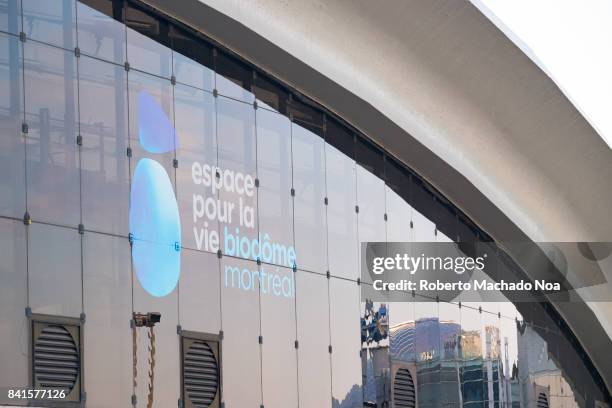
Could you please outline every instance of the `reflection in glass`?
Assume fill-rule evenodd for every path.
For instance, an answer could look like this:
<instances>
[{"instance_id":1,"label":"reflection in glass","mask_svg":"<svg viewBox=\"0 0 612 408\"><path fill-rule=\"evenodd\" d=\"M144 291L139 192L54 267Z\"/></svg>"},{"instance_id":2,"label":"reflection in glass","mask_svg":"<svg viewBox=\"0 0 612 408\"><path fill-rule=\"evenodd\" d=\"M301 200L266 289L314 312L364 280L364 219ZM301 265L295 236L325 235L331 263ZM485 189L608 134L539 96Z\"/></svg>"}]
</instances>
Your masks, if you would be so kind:
<instances>
[{"instance_id":1,"label":"reflection in glass","mask_svg":"<svg viewBox=\"0 0 612 408\"><path fill-rule=\"evenodd\" d=\"M300 271L296 272L296 310L298 350L299 384L299 405L305 407L327 407L331 398L331 385L330 356L328 352L328 347L330 339L328 285L326 276Z\"/></svg>"},{"instance_id":2,"label":"reflection in glass","mask_svg":"<svg viewBox=\"0 0 612 408\"><path fill-rule=\"evenodd\" d=\"M179 292L176 288L170 293L163 297L158 297L151 294L143 287L134 269L132 277L134 311L144 313L152 311L161 313L161 322L155 325L156 349L164 351L156 354L156 360L154 385L155 389L155 403L163 407L176 405L180 392L180 378L177 374L180 368L179 347L179 338L177 334L178 316L178 300ZM143 384L148 384L148 362L149 354L148 350L149 340L144 331L140 331L138 337L138 372L136 396L138 401L147 401L148 388Z\"/></svg>"},{"instance_id":3,"label":"reflection in glass","mask_svg":"<svg viewBox=\"0 0 612 408\"><path fill-rule=\"evenodd\" d=\"M214 72L209 68L177 52L173 52L173 72L177 82L212 92L214 88Z\"/></svg>"},{"instance_id":4,"label":"reflection in glass","mask_svg":"<svg viewBox=\"0 0 612 408\"><path fill-rule=\"evenodd\" d=\"M4 350L0 355L0 384L5 385L11 384L16 387L25 387L29 384L28 373L28 363L27 344L23 341L28 337L29 329L24 311L27 306L26 238L26 228L22 222L4 219L0 219L0 269L0 330L0 350ZM15 402L6 400L7 394L3 392L0 396L0 403Z\"/></svg>"},{"instance_id":5,"label":"reflection in glass","mask_svg":"<svg viewBox=\"0 0 612 408\"><path fill-rule=\"evenodd\" d=\"M415 306L415 346L417 373L417 390L419 402L419 406L426 407L431 407L440 406L441 402L440 387L440 333L442 329L440 323L439 316L438 303L434 302L419 301L419 297L417 295Z\"/></svg>"},{"instance_id":6,"label":"reflection in glass","mask_svg":"<svg viewBox=\"0 0 612 408\"><path fill-rule=\"evenodd\" d=\"M260 333L259 281L255 276L259 269L255 262L223 257L221 262L222 308L223 352L223 389L222 393L225 404L229 407L240 407L257 406L262 397L261 390L261 350L258 341ZM238 285L237 279L241 280L242 286Z\"/></svg>"},{"instance_id":7,"label":"reflection in glass","mask_svg":"<svg viewBox=\"0 0 612 408\"><path fill-rule=\"evenodd\" d=\"M53 223L76 227L80 221L79 198L79 162L76 140L77 126L76 65L74 53L33 42L26 42L24 46L25 70L25 105L28 130L26 139L27 147L27 176L28 210L33 219Z\"/></svg>"},{"instance_id":8,"label":"reflection in glass","mask_svg":"<svg viewBox=\"0 0 612 408\"><path fill-rule=\"evenodd\" d=\"M82 311L81 270L81 237L76 230L35 223L29 226L28 237L29 296L31 311L35 313L79 317Z\"/></svg>"},{"instance_id":9,"label":"reflection in glass","mask_svg":"<svg viewBox=\"0 0 612 408\"><path fill-rule=\"evenodd\" d=\"M126 36L126 30L125 26L107 15L112 16L113 8L111 0L103 4L107 6L106 11L108 15L92 8L78 1L77 3L78 35L79 48L81 53L122 65L126 60L125 50Z\"/></svg>"},{"instance_id":10,"label":"reflection in glass","mask_svg":"<svg viewBox=\"0 0 612 408\"><path fill-rule=\"evenodd\" d=\"M174 174L173 161L175 154L171 147L176 145L175 134L173 125L174 119L173 88L170 81L134 71L130 71L128 76L129 90L129 126L130 144L132 152L131 166L133 170L140 159L144 157L151 158L162 164L174 184ZM152 122L165 123L164 127L150 127ZM147 109L144 103L151 107L155 106L155 112Z\"/></svg>"},{"instance_id":11,"label":"reflection in glass","mask_svg":"<svg viewBox=\"0 0 612 408\"><path fill-rule=\"evenodd\" d=\"M407 202L391 189L385 185L385 190L386 196L385 201L387 218L386 227L386 240L389 242L410 242L412 239L412 229L410 225L413 209Z\"/></svg>"},{"instance_id":12,"label":"reflection in glass","mask_svg":"<svg viewBox=\"0 0 612 408\"><path fill-rule=\"evenodd\" d=\"M143 12L133 7L126 8L127 32L127 59L131 67L158 76L166 78L170 78L172 74L172 53L169 48L150 38L130 27L134 27L138 29L143 30L150 35L157 36L160 32L159 22L154 20Z\"/></svg>"},{"instance_id":13,"label":"reflection in glass","mask_svg":"<svg viewBox=\"0 0 612 408\"><path fill-rule=\"evenodd\" d=\"M262 347L262 369L263 405L277 408L298 406L297 395L297 352L295 347L296 331L295 296L283 296L281 289L275 293L276 282L281 287L281 276L295 279L292 269L262 264L260 268L260 275L264 281L273 274L273 278L262 284L262 291L268 285L266 292L261 294L261 330L264 341Z\"/></svg>"},{"instance_id":14,"label":"reflection in glass","mask_svg":"<svg viewBox=\"0 0 612 408\"><path fill-rule=\"evenodd\" d=\"M290 192L292 187L291 170L291 125L287 117L264 109L256 109L257 153L257 169L260 185L258 192L258 212L260 240L265 240L267 235L269 241L278 243L281 250L287 254L276 259L273 263L292 268L295 260L295 251L293 247L293 199Z\"/></svg>"},{"instance_id":15,"label":"reflection in glass","mask_svg":"<svg viewBox=\"0 0 612 408\"><path fill-rule=\"evenodd\" d=\"M257 190L255 186L255 180L257 176L256 158L255 113L253 106L222 97L217 97L217 135L219 166L219 174L216 179L222 186L219 190L220 205L218 211L221 224L222 250L224 254L250 259L256 259L258 254L257 197Z\"/></svg>"},{"instance_id":16,"label":"reflection in glass","mask_svg":"<svg viewBox=\"0 0 612 408\"><path fill-rule=\"evenodd\" d=\"M376 406L384 406L389 399L387 383L390 384L390 371L389 324L389 310L387 304L383 303L367 300L361 303L361 354L362 370L363 392L364 403L371 404L376 404Z\"/></svg>"},{"instance_id":17,"label":"reflection in glass","mask_svg":"<svg viewBox=\"0 0 612 408\"><path fill-rule=\"evenodd\" d=\"M72 50L76 47L76 17L75 0L22 0L23 20L23 30L28 38Z\"/></svg>"},{"instance_id":18,"label":"reflection in glass","mask_svg":"<svg viewBox=\"0 0 612 408\"><path fill-rule=\"evenodd\" d=\"M21 1L19 0L0 0L0 31L7 32L13 34L18 34L21 30L21 9L20 11Z\"/></svg>"},{"instance_id":19,"label":"reflection in glass","mask_svg":"<svg viewBox=\"0 0 612 408\"><path fill-rule=\"evenodd\" d=\"M126 236L128 232L129 172L126 150L128 145L127 124L127 91L126 74L123 68L84 56L79 58L80 132L82 137L81 158L81 178L83 223L88 230L104 232Z\"/></svg>"},{"instance_id":20,"label":"reflection in glass","mask_svg":"<svg viewBox=\"0 0 612 408\"><path fill-rule=\"evenodd\" d=\"M328 218L328 239L329 269L332 275L356 280L359 276L358 263L358 247L356 201L356 189L355 162L327 143L325 147L327 192L328 202L327 210Z\"/></svg>"},{"instance_id":21,"label":"reflection in glass","mask_svg":"<svg viewBox=\"0 0 612 408\"><path fill-rule=\"evenodd\" d=\"M460 406L462 401L461 396L460 377L461 367L462 363L459 358L461 329L460 325L461 319L459 305L453 303L439 302L440 352L440 399L442 406Z\"/></svg>"},{"instance_id":22,"label":"reflection in glass","mask_svg":"<svg viewBox=\"0 0 612 408\"><path fill-rule=\"evenodd\" d=\"M0 215L18 218L24 217L25 209L25 157L24 140L21 134L21 124L23 120L22 73L21 45L16 37L0 34L0 87L3 91L0 95L0 132L4 135L0 139L0 172L3 176L3 181L0 185Z\"/></svg>"},{"instance_id":23,"label":"reflection in glass","mask_svg":"<svg viewBox=\"0 0 612 408\"><path fill-rule=\"evenodd\" d=\"M352 408L361 407L363 403L362 376L360 353L360 335L359 288L355 282L335 278L329 280L330 287L330 317L332 357L332 408Z\"/></svg>"},{"instance_id":24,"label":"reflection in glass","mask_svg":"<svg viewBox=\"0 0 612 408\"><path fill-rule=\"evenodd\" d=\"M295 192L294 205L295 245L298 268L322 273L327 270L327 215L324 203L325 193L325 155L323 139L306 129L292 122L292 142L293 184Z\"/></svg>"},{"instance_id":25,"label":"reflection in glass","mask_svg":"<svg viewBox=\"0 0 612 408\"><path fill-rule=\"evenodd\" d=\"M463 362L461 379L462 381L462 393L464 406L474 406L478 407L482 406L485 399L483 379L483 340L481 330L481 316L478 310L474 306L463 302L461 310L461 353Z\"/></svg>"},{"instance_id":26,"label":"reflection in glass","mask_svg":"<svg viewBox=\"0 0 612 408\"><path fill-rule=\"evenodd\" d=\"M359 211L357 215L359 243L370 242L386 242L385 209L385 186L383 181L360 165L356 165L357 202L359 207ZM366 282L371 283L370 274L359 274ZM361 260L361 244L358 247L358 259ZM360 267L362 262L359 262Z\"/></svg>"},{"instance_id":27,"label":"reflection in glass","mask_svg":"<svg viewBox=\"0 0 612 408\"><path fill-rule=\"evenodd\" d=\"M213 192L211 185L214 179L217 162L216 129L215 100L211 94L186 85L176 84L175 89L175 106L177 145L176 157L179 165L176 170L177 184L176 188L182 225L182 245L187 248L196 249L216 253L221 246L217 208L218 192Z\"/></svg>"},{"instance_id":28,"label":"reflection in glass","mask_svg":"<svg viewBox=\"0 0 612 408\"><path fill-rule=\"evenodd\" d=\"M188 249L183 249L181 263L181 277L179 281L179 307L180 313L179 322L183 330L210 333L218 333L221 327L220 316L221 307L220 300L220 284L219 261L215 254L201 252Z\"/></svg>"},{"instance_id":29,"label":"reflection in glass","mask_svg":"<svg viewBox=\"0 0 612 408\"><path fill-rule=\"evenodd\" d=\"M87 391L87 404L94 407L111 406L122 406L130 399L132 392L132 338L130 328L126 323L131 317L131 289L129 241L124 237L116 237L88 232L83 237L83 289L84 311L87 317L87 322L84 326L84 336L87 344L84 348L86 365L84 378Z\"/></svg>"}]
</instances>

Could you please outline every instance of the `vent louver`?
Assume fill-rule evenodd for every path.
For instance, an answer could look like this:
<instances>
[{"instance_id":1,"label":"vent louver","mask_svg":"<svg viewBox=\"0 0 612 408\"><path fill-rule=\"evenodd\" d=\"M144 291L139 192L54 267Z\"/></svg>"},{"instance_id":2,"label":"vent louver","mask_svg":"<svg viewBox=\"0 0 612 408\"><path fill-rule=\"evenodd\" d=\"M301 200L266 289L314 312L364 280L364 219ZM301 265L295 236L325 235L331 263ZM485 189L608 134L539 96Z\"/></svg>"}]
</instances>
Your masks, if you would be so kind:
<instances>
[{"instance_id":1,"label":"vent louver","mask_svg":"<svg viewBox=\"0 0 612 408\"><path fill-rule=\"evenodd\" d=\"M408 369L400 368L395 375L393 386L393 399L395 408L416 408L416 399L415 388L411 373Z\"/></svg>"},{"instance_id":2,"label":"vent louver","mask_svg":"<svg viewBox=\"0 0 612 408\"><path fill-rule=\"evenodd\" d=\"M65 397L57 403L72 402L78 402L81 398L81 357L80 328L78 320L64 317L52 317L48 316L42 317L37 315L32 317L32 366L32 381L34 389L63 390Z\"/></svg>"},{"instance_id":3,"label":"vent louver","mask_svg":"<svg viewBox=\"0 0 612 408\"><path fill-rule=\"evenodd\" d=\"M186 402L186 407L205 408L212 407L217 400L219 384L219 370L216 350L213 350L212 346L216 348L216 344L202 340L188 339L184 339L183 358L183 380L184 394Z\"/></svg>"},{"instance_id":4,"label":"vent louver","mask_svg":"<svg viewBox=\"0 0 612 408\"><path fill-rule=\"evenodd\" d=\"M547 397L545 393L539 393L537 403L537 408L548 408L549 406Z\"/></svg>"}]
</instances>

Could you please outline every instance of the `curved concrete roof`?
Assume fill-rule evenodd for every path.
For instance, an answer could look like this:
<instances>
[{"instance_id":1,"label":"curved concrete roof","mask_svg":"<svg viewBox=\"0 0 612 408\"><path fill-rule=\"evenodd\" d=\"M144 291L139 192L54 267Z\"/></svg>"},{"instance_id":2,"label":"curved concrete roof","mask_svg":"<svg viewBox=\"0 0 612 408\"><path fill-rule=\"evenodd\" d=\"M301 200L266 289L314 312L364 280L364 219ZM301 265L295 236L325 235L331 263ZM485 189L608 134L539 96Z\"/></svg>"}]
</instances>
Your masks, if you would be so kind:
<instances>
[{"instance_id":1,"label":"curved concrete roof","mask_svg":"<svg viewBox=\"0 0 612 408\"><path fill-rule=\"evenodd\" d=\"M204 0L207 11L198 10L197 1L149 0L162 10L206 33L239 54L337 113L423 176L498 241L527 238L536 241L612 241L612 151L549 78L469 2L460 0L388 0L383 3L363 0L262 0L252 1ZM590 304L591 310L576 304L556 305L591 357L600 351L609 353L612 333L612 308L609 303ZM612 362L594 358L595 363L610 388L612 381ZM612 267L608 261L607 278L612 281ZM211 8L221 13L210 14Z\"/></svg>"}]
</instances>

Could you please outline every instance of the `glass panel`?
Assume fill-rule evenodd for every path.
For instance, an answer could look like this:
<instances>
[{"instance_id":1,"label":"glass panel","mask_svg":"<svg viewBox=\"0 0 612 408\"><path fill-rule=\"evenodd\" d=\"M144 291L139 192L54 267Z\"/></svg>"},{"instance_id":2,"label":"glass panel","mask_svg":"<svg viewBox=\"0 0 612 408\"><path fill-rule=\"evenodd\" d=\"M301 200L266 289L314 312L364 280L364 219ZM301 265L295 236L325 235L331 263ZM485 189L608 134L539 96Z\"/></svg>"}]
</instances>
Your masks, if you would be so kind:
<instances>
[{"instance_id":1,"label":"glass panel","mask_svg":"<svg viewBox=\"0 0 612 408\"><path fill-rule=\"evenodd\" d=\"M178 84L175 88L175 104L177 147L176 155L179 164L176 171L177 181L177 195L182 223L182 245L187 248L202 250L216 253L221 246L219 231L219 215L225 216L225 208L219 205L217 191L213 191L213 183L215 179L215 169L217 161L215 100L211 94L194 88Z\"/></svg>"},{"instance_id":2,"label":"glass panel","mask_svg":"<svg viewBox=\"0 0 612 408\"><path fill-rule=\"evenodd\" d=\"M75 229L69 229L34 223L28 227L28 259L30 294L30 305L33 313L58 315L78 317L82 311L81 270L81 237Z\"/></svg>"},{"instance_id":3,"label":"glass panel","mask_svg":"<svg viewBox=\"0 0 612 408\"><path fill-rule=\"evenodd\" d=\"M359 276L358 259L357 214L355 210L356 200L355 162L327 143L325 147L326 165L326 179L328 203L328 239L329 269L332 275L356 280Z\"/></svg>"},{"instance_id":4,"label":"glass panel","mask_svg":"<svg viewBox=\"0 0 612 408\"><path fill-rule=\"evenodd\" d=\"M80 2L77 2L78 36L79 49L82 53L119 64L123 65L126 60L126 53L125 49L126 37L126 29L124 25L110 17L108 15L112 15L112 2L108 1L105 5L107 6L108 16Z\"/></svg>"},{"instance_id":5,"label":"glass panel","mask_svg":"<svg viewBox=\"0 0 612 408\"><path fill-rule=\"evenodd\" d=\"M260 333L260 323L258 266L255 262L223 257L221 263L222 295L222 328L224 333L223 342L223 397L226 407L242 407L257 406L261 401L261 349L258 343L258 337Z\"/></svg>"},{"instance_id":6,"label":"glass panel","mask_svg":"<svg viewBox=\"0 0 612 408\"><path fill-rule=\"evenodd\" d=\"M76 25L75 0L22 0L23 18L23 30L29 38L68 49L74 49L76 46Z\"/></svg>"},{"instance_id":7,"label":"glass panel","mask_svg":"<svg viewBox=\"0 0 612 408\"><path fill-rule=\"evenodd\" d=\"M330 339L329 326L329 310L328 285L326 276L299 271L296 274L296 286L297 336L299 343L298 353L299 381L299 406L306 407L325 407L329 406L331 395L331 383L330 360L328 349Z\"/></svg>"},{"instance_id":8,"label":"glass panel","mask_svg":"<svg viewBox=\"0 0 612 408\"><path fill-rule=\"evenodd\" d=\"M161 322L155 325L155 345L158 352L155 358L155 404L164 407L175 406L180 396L180 376L176 374L180 372L180 359L179 355L180 345L179 338L177 334L178 316L178 292L176 288L166 296L160 297L151 295L142 285L137 276L133 276L134 306L134 311L142 313L153 312L161 312ZM150 356L148 350L150 343L147 333L148 328L140 328L138 332L138 374L136 395L138 401L147 401L149 360ZM160 244L150 247L155 252L155 246L159 247L158 251L166 250L165 246Z\"/></svg>"},{"instance_id":9,"label":"glass panel","mask_svg":"<svg viewBox=\"0 0 612 408\"><path fill-rule=\"evenodd\" d=\"M174 150L176 146L174 123L173 88L170 81L153 76L133 71L128 74L129 92L129 125L130 143L133 153L131 164L133 168L141 158L150 158L155 160L163 166L174 185L174 175L173 160L175 156Z\"/></svg>"},{"instance_id":10,"label":"glass panel","mask_svg":"<svg viewBox=\"0 0 612 408\"><path fill-rule=\"evenodd\" d=\"M83 287L84 309L88 322L84 325L85 351L85 388L87 392L87 405L92 407L123 406L130 400L132 393L132 338L130 328L126 323L131 317L130 247L128 239L93 233L86 233L83 237Z\"/></svg>"},{"instance_id":11,"label":"glass panel","mask_svg":"<svg viewBox=\"0 0 612 408\"><path fill-rule=\"evenodd\" d=\"M386 197L386 209L387 217L386 228L387 242L409 242L412 237L410 225L411 217L413 210L411 206L400 196L388 187L385 187Z\"/></svg>"},{"instance_id":12,"label":"glass panel","mask_svg":"<svg viewBox=\"0 0 612 408\"><path fill-rule=\"evenodd\" d=\"M135 71L130 71L128 76L129 88L129 127L132 156L130 160L131 178L129 225L133 240L132 260L139 282L147 291L155 296L165 296L175 289L180 273L180 249L181 239L180 216L175 194L175 170L173 162L175 155L175 139L173 105L173 90L170 81Z\"/></svg>"},{"instance_id":13,"label":"glass panel","mask_svg":"<svg viewBox=\"0 0 612 408\"><path fill-rule=\"evenodd\" d=\"M129 7L126 12L126 18L128 23L127 32L127 59L131 67L155 75L170 78L172 74L172 53L169 48L131 28L128 26L135 26L153 36L160 36L160 31L159 20L154 19L137 9Z\"/></svg>"},{"instance_id":14,"label":"glass panel","mask_svg":"<svg viewBox=\"0 0 612 408\"><path fill-rule=\"evenodd\" d=\"M18 34L21 30L21 0L0 0L0 31L6 32L14 34Z\"/></svg>"},{"instance_id":15,"label":"glass panel","mask_svg":"<svg viewBox=\"0 0 612 408\"><path fill-rule=\"evenodd\" d=\"M417 211L415 209L412 213L413 229L413 236L414 242L436 242L435 228L435 224Z\"/></svg>"},{"instance_id":16,"label":"glass panel","mask_svg":"<svg viewBox=\"0 0 612 408\"><path fill-rule=\"evenodd\" d=\"M265 406L280 408L297 406L297 352L295 348L296 332L295 287L295 278L292 269L262 264L260 268L261 284L261 329L263 338L262 353L262 370L263 400Z\"/></svg>"},{"instance_id":17,"label":"glass panel","mask_svg":"<svg viewBox=\"0 0 612 408\"><path fill-rule=\"evenodd\" d=\"M256 259L258 251L256 243L258 234L257 217L257 190L255 186L256 172L256 145L254 125L255 113L253 106L221 97L217 97L217 133L219 165L219 176L216 182L222 186L218 191L222 205L228 208L228 218L221 224L222 250L224 254L250 259Z\"/></svg>"},{"instance_id":18,"label":"glass panel","mask_svg":"<svg viewBox=\"0 0 612 408\"><path fill-rule=\"evenodd\" d=\"M501 360L501 353L500 320L497 314L483 311L481 314L481 334L483 337L483 348L482 352L483 358L483 379L484 399L486 405L499 404L500 398L499 391L500 381L499 383ZM496 304L487 304L489 309Z\"/></svg>"},{"instance_id":19,"label":"glass panel","mask_svg":"<svg viewBox=\"0 0 612 408\"><path fill-rule=\"evenodd\" d=\"M331 356L332 362L332 407L361 407L363 403L360 352L360 348L359 289L358 285L354 282L335 278L331 278L330 283L330 319L332 352Z\"/></svg>"},{"instance_id":20,"label":"glass panel","mask_svg":"<svg viewBox=\"0 0 612 408\"><path fill-rule=\"evenodd\" d=\"M359 260L361 260L361 243L366 242L386 242L385 222L384 218L385 210L385 188L383 180L359 165L356 166L357 192L357 202L359 206L358 220L359 252ZM368 278L365 282L371 283L369 272L362 275L360 272L360 276L364 276ZM359 264L361 268L361 262Z\"/></svg>"},{"instance_id":21,"label":"glass panel","mask_svg":"<svg viewBox=\"0 0 612 408\"><path fill-rule=\"evenodd\" d=\"M390 359L389 340L388 336L389 332L389 311L386 303L367 301L361 303L361 343L363 394L364 403L382 405L384 401L388 401L389 396L388 394L387 385L390 380ZM362 285L368 285L363 282Z\"/></svg>"},{"instance_id":22,"label":"glass panel","mask_svg":"<svg viewBox=\"0 0 612 408\"><path fill-rule=\"evenodd\" d=\"M26 118L29 128L26 140L27 146L27 178L28 210L34 220L73 226L77 226L80 220L79 197L79 181L78 154L76 142L77 99L76 94L76 66L74 53L27 41L24 45L25 65L25 96Z\"/></svg>"},{"instance_id":23,"label":"glass panel","mask_svg":"<svg viewBox=\"0 0 612 408\"><path fill-rule=\"evenodd\" d=\"M213 92L214 87L214 72L208 67L197 62L192 59L177 52L173 52L173 72L176 78L177 82ZM203 47L203 44L199 43L198 44L192 43L194 48L204 48L203 52L209 52L212 56L212 51Z\"/></svg>"},{"instance_id":24,"label":"glass panel","mask_svg":"<svg viewBox=\"0 0 612 408\"><path fill-rule=\"evenodd\" d=\"M290 192L292 187L291 171L291 129L289 119L285 116L262 109L256 109L257 137L257 170L260 181L260 186L258 190L258 210L260 240L262 245L267 241L271 242L273 250L271 256L267 256L267 251L262 251L261 261L288 267L293 267L295 260L295 252L293 240L293 200Z\"/></svg>"},{"instance_id":25,"label":"glass panel","mask_svg":"<svg viewBox=\"0 0 612 408\"><path fill-rule=\"evenodd\" d=\"M414 302L395 302L390 304L389 309L389 331L390 355L392 360L396 361L411 362L415 362L415 335Z\"/></svg>"},{"instance_id":26,"label":"glass panel","mask_svg":"<svg viewBox=\"0 0 612 408\"><path fill-rule=\"evenodd\" d=\"M123 68L84 56L79 59L80 129L83 140L81 150L81 170L83 223L87 229L126 236L128 232L129 176L128 158L125 150L128 146L127 123L126 74Z\"/></svg>"},{"instance_id":27,"label":"glass panel","mask_svg":"<svg viewBox=\"0 0 612 408\"><path fill-rule=\"evenodd\" d=\"M461 337L461 328L460 324L461 320L460 310L457 304L453 303L439 302L440 334L440 400L442 406L457 407L461 406L460 383L460 375L462 362L459 358L459 354Z\"/></svg>"},{"instance_id":28,"label":"glass panel","mask_svg":"<svg viewBox=\"0 0 612 408\"><path fill-rule=\"evenodd\" d=\"M295 246L299 268L322 273L327 270L327 215L324 204L325 193L325 151L323 139L297 124L292 124L292 143L293 183L295 191L294 206Z\"/></svg>"},{"instance_id":29,"label":"glass panel","mask_svg":"<svg viewBox=\"0 0 612 408\"><path fill-rule=\"evenodd\" d=\"M24 217L25 209L25 151L23 139L21 135L21 124L23 120L23 107L22 92L23 88L22 71L21 46L17 38L0 34L0 87L4 90L0 95L0 131L3 136L0 140L0 172L3 176L3 181L0 185L0 215L18 218Z\"/></svg>"},{"instance_id":30,"label":"glass panel","mask_svg":"<svg viewBox=\"0 0 612 408\"><path fill-rule=\"evenodd\" d=\"M482 407L485 400L485 385L483 382L483 341L481 329L481 315L477 309L478 305L474 304L470 304L466 302L462 304L461 313L461 352L463 363L461 379L462 381L462 393L463 403L465 407Z\"/></svg>"},{"instance_id":31,"label":"glass panel","mask_svg":"<svg viewBox=\"0 0 612 408\"><path fill-rule=\"evenodd\" d=\"M440 328L438 303L432 302L419 301L420 297L417 294L415 306L416 330L416 345L415 349L416 353L417 369L417 391L420 407L434 407L441 406L440 383Z\"/></svg>"},{"instance_id":32,"label":"glass panel","mask_svg":"<svg viewBox=\"0 0 612 408\"><path fill-rule=\"evenodd\" d=\"M179 290L180 294L179 301L180 319L179 323L183 330L211 333L218 333L221 327L220 316L220 286L219 261L216 254L207 253L186 249L182 253L181 277L179 281Z\"/></svg>"},{"instance_id":33,"label":"glass panel","mask_svg":"<svg viewBox=\"0 0 612 408\"><path fill-rule=\"evenodd\" d=\"M217 51L215 62L216 73L215 74L215 87L221 96L222 95L237 100L252 104L255 100L255 95L246 89L251 89L253 74L249 67L233 58L229 57L222 52Z\"/></svg>"},{"instance_id":34,"label":"glass panel","mask_svg":"<svg viewBox=\"0 0 612 408\"><path fill-rule=\"evenodd\" d=\"M29 326L24 311L27 305L26 241L25 228L22 222L3 219L0 219L0 267L0 326L0 351L0 368L0 387L25 387L29 384L28 371L28 344ZM0 396L0 403L15 402L7 400L7 396L4 391Z\"/></svg>"}]
</instances>

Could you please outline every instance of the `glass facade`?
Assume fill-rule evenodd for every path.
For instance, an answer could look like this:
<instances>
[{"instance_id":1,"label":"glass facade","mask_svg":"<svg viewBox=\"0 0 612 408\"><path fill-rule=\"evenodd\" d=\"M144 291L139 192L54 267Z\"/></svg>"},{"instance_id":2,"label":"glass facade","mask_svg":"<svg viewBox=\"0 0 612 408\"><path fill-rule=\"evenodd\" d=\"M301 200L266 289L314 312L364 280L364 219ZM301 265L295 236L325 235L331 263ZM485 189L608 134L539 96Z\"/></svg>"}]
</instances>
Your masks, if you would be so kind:
<instances>
[{"instance_id":1,"label":"glass facade","mask_svg":"<svg viewBox=\"0 0 612 408\"><path fill-rule=\"evenodd\" d=\"M128 406L133 394L140 403L147 400L147 336L140 335L135 356L129 323L133 312L160 312L162 317L156 329L155 407L172 407L181 397L180 330L220 335L221 341L221 398L227 408L264 407L401 407L393 384L399 368L411 371L418 407L535 407L541 389L553 407L593 407L608 396L575 345L553 317L543 314L541 305L437 303L414 298L412 302L372 305L360 300L359 259L360 241L436 241L459 237L458 210L446 204L421 179L332 115L304 100L189 31L138 6L117 1L5 0L0 1L0 167L2 174L0 202L0 386L25 387L31 386L28 313L71 317L83 320L83 387L88 408ZM177 276L163 295L150 287L151 268L176 269ZM580 377L568 373L561 354L572 355ZM145 162L153 184L146 185L135 175ZM135 234L134 217L146 218L145 234ZM170 204L135 205L162 195ZM154 265L160 254L167 254L171 264ZM133 387L133 357L137 359L137 387ZM474 230L475 226L463 217L463 229Z\"/></svg>"}]
</instances>

